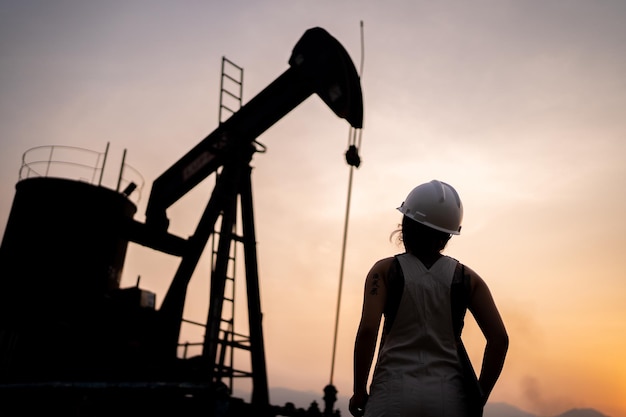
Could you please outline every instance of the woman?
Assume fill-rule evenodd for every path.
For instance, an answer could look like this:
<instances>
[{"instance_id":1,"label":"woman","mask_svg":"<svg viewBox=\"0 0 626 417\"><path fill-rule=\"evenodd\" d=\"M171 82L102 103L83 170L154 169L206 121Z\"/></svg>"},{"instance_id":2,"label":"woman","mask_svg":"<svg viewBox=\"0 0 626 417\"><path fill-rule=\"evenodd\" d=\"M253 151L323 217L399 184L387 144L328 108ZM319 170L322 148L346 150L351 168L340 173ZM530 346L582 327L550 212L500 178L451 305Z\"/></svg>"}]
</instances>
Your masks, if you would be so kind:
<instances>
[{"instance_id":1,"label":"woman","mask_svg":"<svg viewBox=\"0 0 626 417\"><path fill-rule=\"evenodd\" d=\"M482 414L482 410L501 372L508 347L508 335L488 287L478 274L454 259L441 253L451 236L460 234L463 206L453 186L434 180L413 189L398 210L403 213L401 235L406 252L377 261L366 276L362 315L355 342L354 363L354 392L349 404L350 413L355 417L410 416L433 417L468 417ZM470 310L486 339L481 371L477 382L461 341L461 332L466 309ZM374 355L382 316L385 317L380 346L369 395L367 391L367 382Z\"/></svg>"}]
</instances>

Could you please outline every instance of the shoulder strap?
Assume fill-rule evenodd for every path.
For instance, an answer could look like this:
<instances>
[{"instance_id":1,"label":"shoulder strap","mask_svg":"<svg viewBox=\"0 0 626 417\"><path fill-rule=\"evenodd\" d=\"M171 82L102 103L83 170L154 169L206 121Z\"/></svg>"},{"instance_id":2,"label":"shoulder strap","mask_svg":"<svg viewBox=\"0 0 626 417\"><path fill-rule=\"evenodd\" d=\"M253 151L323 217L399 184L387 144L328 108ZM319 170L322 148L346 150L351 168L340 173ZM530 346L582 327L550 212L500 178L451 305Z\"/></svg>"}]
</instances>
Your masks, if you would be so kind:
<instances>
[{"instance_id":1,"label":"shoulder strap","mask_svg":"<svg viewBox=\"0 0 626 417\"><path fill-rule=\"evenodd\" d=\"M457 339L460 339L462 330L464 326L464 320L469 300L470 282L469 278L465 272L464 264L457 262L451 286L451 305L453 325L454 333Z\"/></svg>"},{"instance_id":2,"label":"shoulder strap","mask_svg":"<svg viewBox=\"0 0 626 417\"><path fill-rule=\"evenodd\" d=\"M398 258L395 256L387 275L387 298L384 312L385 316L384 327L384 333L388 333L392 326L397 313L404 288L404 275Z\"/></svg>"}]
</instances>

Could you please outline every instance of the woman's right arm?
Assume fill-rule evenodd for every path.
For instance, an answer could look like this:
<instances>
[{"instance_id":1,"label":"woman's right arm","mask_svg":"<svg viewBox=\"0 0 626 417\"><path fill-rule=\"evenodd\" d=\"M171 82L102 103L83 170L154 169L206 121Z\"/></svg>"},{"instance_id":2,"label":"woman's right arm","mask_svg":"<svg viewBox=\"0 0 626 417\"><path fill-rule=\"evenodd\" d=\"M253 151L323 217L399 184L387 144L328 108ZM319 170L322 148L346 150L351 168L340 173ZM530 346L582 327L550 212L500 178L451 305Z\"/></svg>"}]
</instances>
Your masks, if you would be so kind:
<instances>
[{"instance_id":1,"label":"woman's right arm","mask_svg":"<svg viewBox=\"0 0 626 417\"><path fill-rule=\"evenodd\" d=\"M393 258L387 258L376 263L371 269L366 277L361 318L355 340L354 355L354 379L353 394L349 403L349 410L353 416L362 416L368 396L367 391L367 383L371 366L373 362L379 328L384 310L387 294L386 275Z\"/></svg>"},{"instance_id":2,"label":"woman's right arm","mask_svg":"<svg viewBox=\"0 0 626 417\"><path fill-rule=\"evenodd\" d=\"M469 304L469 310L473 315L484 336L486 341L479 381L486 402L502 371L508 349L509 341L508 335L504 324L491 293L487 285L481 277L469 268L465 267L471 278L471 290Z\"/></svg>"}]
</instances>

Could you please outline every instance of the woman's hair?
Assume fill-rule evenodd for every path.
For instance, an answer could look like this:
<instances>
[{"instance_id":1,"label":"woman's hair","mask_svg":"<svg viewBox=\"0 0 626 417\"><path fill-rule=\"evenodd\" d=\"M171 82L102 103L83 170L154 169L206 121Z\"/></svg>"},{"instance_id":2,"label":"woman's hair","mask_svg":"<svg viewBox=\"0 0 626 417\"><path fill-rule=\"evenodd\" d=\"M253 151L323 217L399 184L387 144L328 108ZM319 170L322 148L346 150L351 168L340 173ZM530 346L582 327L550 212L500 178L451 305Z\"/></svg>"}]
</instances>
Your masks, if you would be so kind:
<instances>
[{"instance_id":1,"label":"woman's hair","mask_svg":"<svg viewBox=\"0 0 626 417\"><path fill-rule=\"evenodd\" d=\"M438 253L442 251L451 237L450 234L436 230L411 219L403 215L402 222L390 237L397 236L397 241L403 243L407 252L418 253Z\"/></svg>"}]
</instances>

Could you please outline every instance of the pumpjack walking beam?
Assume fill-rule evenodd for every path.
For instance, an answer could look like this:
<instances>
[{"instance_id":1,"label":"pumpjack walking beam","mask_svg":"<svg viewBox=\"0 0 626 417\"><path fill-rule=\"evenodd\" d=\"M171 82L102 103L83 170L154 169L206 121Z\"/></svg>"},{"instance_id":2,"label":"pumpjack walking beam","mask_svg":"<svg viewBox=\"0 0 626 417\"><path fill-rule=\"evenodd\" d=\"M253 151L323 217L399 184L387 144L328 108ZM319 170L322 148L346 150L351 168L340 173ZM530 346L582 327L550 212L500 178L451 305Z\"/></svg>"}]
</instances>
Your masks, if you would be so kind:
<instances>
[{"instance_id":1,"label":"pumpjack walking beam","mask_svg":"<svg viewBox=\"0 0 626 417\"><path fill-rule=\"evenodd\" d=\"M236 148L250 143L315 92L339 117L346 119L355 128L362 128L363 105L360 81L353 62L341 44L324 30L320 28L314 28L306 31L294 48L289 60L290 68L245 105L154 181L146 213L146 223L153 228L167 229L168 222L165 210L213 172L223 165Z\"/></svg>"}]
</instances>

